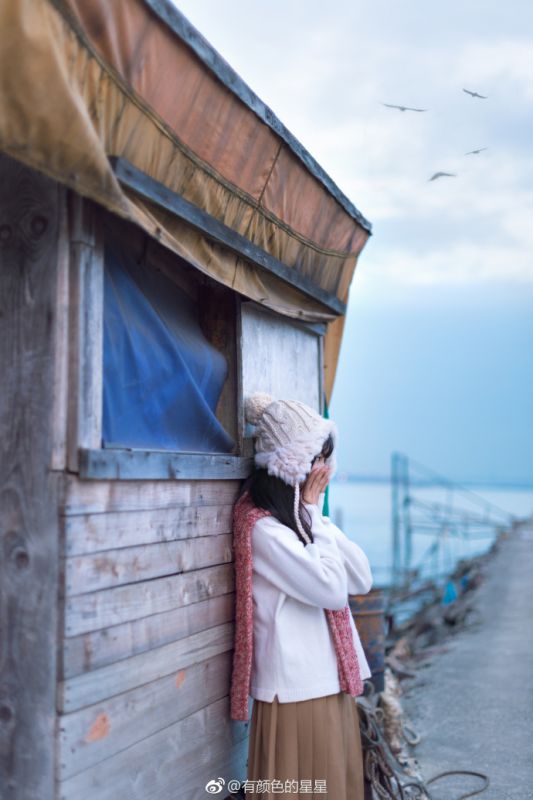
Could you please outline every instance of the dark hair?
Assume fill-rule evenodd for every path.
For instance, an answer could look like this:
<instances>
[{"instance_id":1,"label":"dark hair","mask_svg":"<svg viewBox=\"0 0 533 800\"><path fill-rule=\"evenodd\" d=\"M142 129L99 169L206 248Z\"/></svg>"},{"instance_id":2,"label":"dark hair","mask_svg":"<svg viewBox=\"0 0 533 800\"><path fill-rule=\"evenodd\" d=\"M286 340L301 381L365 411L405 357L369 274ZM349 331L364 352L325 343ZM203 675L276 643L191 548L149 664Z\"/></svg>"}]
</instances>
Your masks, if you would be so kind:
<instances>
[{"instance_id":1,"label":"dark hair","mask_svg":"<svg viewBox=\"0 0 533 800\"><path fill-rule=\"evenodd\" d=\"M293 509L295 489L277 476L269 475L266 468L257 467L241 487L240 496L248 489L253 502L258 507L270 511L280 522L293 530L304 544L306 543L296 525ZM301 496L298 511L303 528L313 542L310 514L303 504ZM319 457L327 458L332 454L334 447L332 435L330 434L323 443L322 449L313 459L312 464Z\"/></svg>"},{"instance_id":2,"label":"dark hair","mask_svg":"<svg viewBox=\"0 0 533 800\"><path fill-rule=\"evenodd\" d=\"M318 457L329 458L333 452L334 448L334 444L332 434L329 434L325 440L322 447L321 451L313 458L312 463L313 465Z\"/></svg>"}]
</instances>

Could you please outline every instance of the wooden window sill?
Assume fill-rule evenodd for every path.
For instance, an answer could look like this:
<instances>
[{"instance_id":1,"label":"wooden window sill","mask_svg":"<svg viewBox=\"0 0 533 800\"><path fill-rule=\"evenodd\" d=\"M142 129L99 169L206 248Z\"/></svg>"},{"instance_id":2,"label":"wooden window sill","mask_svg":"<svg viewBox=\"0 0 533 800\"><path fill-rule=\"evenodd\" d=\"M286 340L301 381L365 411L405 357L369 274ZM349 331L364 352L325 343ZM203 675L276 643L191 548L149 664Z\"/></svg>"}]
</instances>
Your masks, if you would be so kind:
<instances>
[{"instance_id":1,"label":"wooden window sill","mask_svg":"<svg viewBox=\"0 0 533 800\"><path fill-rule=\"evenodd\" d=\"M221 453L182 453L166 451L108 448L104 449L86 449L80 448L78 453L79 477L83 479L110 480L143 480L218 479L222 480L247 478L253 468L253 458Z\"/></svg>"}]
</instances>

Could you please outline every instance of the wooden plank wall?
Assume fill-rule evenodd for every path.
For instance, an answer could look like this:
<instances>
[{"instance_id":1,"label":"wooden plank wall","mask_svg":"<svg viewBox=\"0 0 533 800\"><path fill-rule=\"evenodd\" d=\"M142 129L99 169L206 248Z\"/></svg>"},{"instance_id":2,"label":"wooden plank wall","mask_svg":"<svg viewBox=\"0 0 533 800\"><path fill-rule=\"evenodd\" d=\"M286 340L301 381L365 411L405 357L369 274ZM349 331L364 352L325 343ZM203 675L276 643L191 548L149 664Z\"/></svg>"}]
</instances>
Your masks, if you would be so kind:
<instances>
[{"instance_id":1,"label":"wooden plank wall","mask_svg":"<svg viewBox=\"0 0 533 800\"><path fill-rule=\"evenodd\" d=\"M0 154L0 367L3 377L0 407L0 797L4 800L89 800L205 798L205 784L214 777L245 778L248 724L230 721L228 696L233 652L234 584L231 517L240 480L80 480L76 474L79 446L98 447L101 410L101 322L102 276L101 237L83 203L71 195L67 213L66 193L55 183Z\"/></svg>"},{"instance_id":2,"label":"wooden plank wall","mask_svg":"<svg viewBox=\"0 0 533 800\"><path fill-rule=\"evenodd\" d=\"M214 777L245 778L248 724L232 722L229 713L229 690L233 652L234 578L231 525L232 509L241 481L236 479L146 480L84 480L77 477L79 447L100 447L102 391L103 234L125 236L124 226L106 217L93 205L72 194L68 200L70 249L67 279L69 334L62 346L69 365L69 404L65 429L66 443L54 462L59 470L64 453L62 490L58 508L61 533L59 599L61 632L58 640L57 731L57 799L86 800L205 798L205 784ZM140 254L152 252L151 243L128 226L127 245Z\"/></svg>"},{"instance_id":3,"label":"wooden plank wall","mask_svg":"<svg viewBox=\"0 0 533 800\"><path fill-rule=\"evenodd\" d=\"M116 800L123 797L141 800L204 799L206 782L217 777L245 779L248 724L229 720L229 692L233 647L234 589L231 517L240 482L235 480L145 481L85 481L66 475L61 505L62 535L61 555L63 636L60 641L58 703L59 718L58 797L62 800Z\"/></svg>"},{"instance_id":4,"label":"wooden plank wall","mask_svg":"<svg viewBox=\"0 0 533 800\"><path fill-rule=\"evenodd\" d=\"M57 184L0 153L0 375L0 601L0 797L4 800L51 800L54 796L54 748L56 681L57 592L58 572L57 475L51 470L58 451L52 420L58 408L54 385L64 384L64 374L56 371L55 351L64 320L57 307L62 290L58 281L65 195Z\"/></svg>"},{"instance_id":5,"label":"wooden plank wall","mask_svg":"<svg viewBox=\"0 0 533 800\"><path fill-rule=\"evenodd\" d=\"M321 365L320 356L321 339L320 327L307 325L298 320L291 320L261 307L251 301L244 301L241 306L242 352L242 390L245 397L253 392L264 391L276 397L288 397L302 401L318 411L321 407L320 390L321 383L320 374ZM287 365L297 365L297 369L292 369Z\"/></svg>"}]
</instances>

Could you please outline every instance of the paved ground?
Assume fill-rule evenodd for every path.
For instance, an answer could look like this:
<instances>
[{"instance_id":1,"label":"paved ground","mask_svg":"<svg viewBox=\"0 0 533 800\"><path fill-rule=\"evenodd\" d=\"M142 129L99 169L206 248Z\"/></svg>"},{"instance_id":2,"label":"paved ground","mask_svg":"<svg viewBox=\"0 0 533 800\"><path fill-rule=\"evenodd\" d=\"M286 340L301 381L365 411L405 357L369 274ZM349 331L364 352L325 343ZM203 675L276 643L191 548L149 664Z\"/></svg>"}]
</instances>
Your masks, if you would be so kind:
<instances>
[{"instance_id":1,"label":"paved ground","mask_svg":"<svg viewBox=\"0 0 533 800\"><path fill-rule=\"evenodd\" d=\"M477 623L446 640L447 651L434 656L429 665L419 671L417 678L402 681L404 707L422 738L413 753L418 761L425 781L442 770L471 769L487 773L490 778L490 787L478 796L481 800L528 800L533 797L533 528L529 527L510 535L485 567L485 580L471 594L477 612ZM435 800L456 800L463 793L481 786L480 778L450 775L428 786Z\"/></svg>"}]
</instances>

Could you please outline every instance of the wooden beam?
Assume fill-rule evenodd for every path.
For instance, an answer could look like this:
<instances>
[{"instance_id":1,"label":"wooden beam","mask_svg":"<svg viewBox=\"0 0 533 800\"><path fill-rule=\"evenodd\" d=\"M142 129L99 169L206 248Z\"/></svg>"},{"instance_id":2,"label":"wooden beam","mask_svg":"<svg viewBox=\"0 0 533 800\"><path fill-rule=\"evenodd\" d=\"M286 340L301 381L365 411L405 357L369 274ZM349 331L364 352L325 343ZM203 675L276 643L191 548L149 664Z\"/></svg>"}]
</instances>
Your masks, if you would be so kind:
<instances>
[{"instance_id":1,"label":"wooden beam","mask_svg":"<svg viewBox=\"0 0 533 800\"><path fill-rule=\"evenodd\" d=\"M96 220L97 206L72 192L69 197L70 249L69 368L68 468L72 471L78 471L78 448L99 448L101 444L103 376L103 281L104 272L102 231Z\"/></svg>"},{"instance_id":2,"label":"wooden beam","mask_svg":"<svg viewBox=\"0 0 533 800\"><path fill-rule=\"evenodd\" d=\"M150 682L233 649L234 645L234 622L227 622L162 646L67 680L58 685L58 705L65 714L92 705L108 698Z\"/></svg>"},{"instance_id":3,"label":"wooden beam","mask_svg":"<svg viewBox=\"0 0 533 800\"><path fill-rule=\"evenodd\" d=\"M126 584L132 584L170 575L179 574L198 569L233 562L232 533L217 535L210 535L130 547L120 547L97 553L70 557L64 561L65 585L65 596L70 597Z\"/></svg>"},{"instance_id":4,"label":"wooden beam","mask_svg":"<svg viewBox=\"0 0 533 800\"><path fill-rule=\"evenodd\" d=\"M179 453L158 451L125 450L111 449L80 449L78 460L80 477L94 479L155 480L194 479L241 479L247 477L253 469L253 459L222 454L192 453Z\"/></svg>"},{"instance_id":5,"label":"wooden beam","mask_svg":"<svg viewBox=\"0 0 533 800\"><path fill-rule=\"evenodd\" d=\"M60 672L60 679L65 680L149 651L199 632L234 620L235 612L235 595L233 591L222 595L218 595L190 605L183 606L136 620L132 620L115 626L64 639L62 645Z\"/></svg>"},{"instance_id":6,"label":"wooden beam","mask_svg":"<svg viewBox=\"0 0 533 800\"><path fill-rule=\"evenodd\" d=\"M54 408L52 417L53 435L53 449L51 461L51 468L55 470L64 470L67 466L69 390L68 381L69 355L69 288L70 248L68 224L69 223L66 196L61 204L58 246L56 306L56 330L54 383Z\"/></svg>"},{"instance_id":7,"label":"wooden beam","mask_svg":"<svg viewBox=\"0 0 533 800\"><path fill-rule=\"evenodd\" d=\"M286 324L291 325L300 330L304 329L314 333L322 337L327 333L328 323L316 322L312 322L285 316L282 318ZM280 320L280 314L272 309L249 298L243 298L240 305L247 308L251 307L259 310L264 314L271 316L273 320Z\"/></svg>"},{"instance_id":8,"label":"wooden beam","mask_svg":"<svg viewBox=\"0 0 533 800\"><path fill-rule=\"evenodd\" d=\"M159 508L154 504L154 508L132 511L124 510L101 513L73 515L63 518L63 554L69 557L108 552L116 548L127 550L136 547L210 536L223 535L232 531L232 504L196 506L192 505L164 508ZM96 485L92 483L88 484L96 489ZM140 488L147 485L141 482Z\"/></svg>"},{"instance_id":9,"label":"wooden beam","mask_svg":"<svg viewBox=\"0 0 533 800\"><path fill-rule=\"evenodd\" d=\"M65 635L70 637L112 626L154 614L162 613L176 607L199 602L209 597L222 595L234 591L234 563L226 563L136 583L124 585L67 598L65 605Z\"/></svg>"},{"instance_id":10,"label":"wooden beam","mask_svg":"<svg viewBox=\"0 0 533 800\"><path fill-rule=\"evenodd\" d=\"M372 225L346 196L307 150L285 126L268 106L256 95L244 81L176 7L171 0L143 0L157 16L185 43L219 80L224 85L285 142L310 173L319 180L349 215L371 234Z\"/></svg>"},{"instance_id":11,"label":"wooden beam","mask_svg":"<svg viewBox=\"0 0 533 800\"><path fill-rule=\"evenodd\" d=\"M152 512L156 509L191 508L194 523L195 507L208 506L233 505L239 493L239 483L234 480L201 480L173 481L149 480L145 481L133 480L115 482L110 480L88 481L67 473L63 478L62 494L60 510L65 516L127 511L134 512L143 510Z\"/></svg>"},{"instance_id":12,"label":"wooden beam","mask_svg":"<svg viewBox=\"0 0 533 800\"><path fill-rule=\"evenodd\" d=\"M2 378L0 397L0 797L4 800L51 800L55 797L55 727L58 566L59 535L57 513L58 474L50 470L54 449L54 380L58 375L54 351L58 340L57 275L61 207L65 201L63 190L53 181L0 153L0 371Z\"/></svg>"},{"instance_id":13,"label":"wooden beam","mask_svg":"<svg viewBox=\"0 0 533 800\"><path fill-rule=\"evenodd\" d=\"M294 268L289 267L214 217L138 169L124 158L111 156L110 162L118 180L144 198L172 213L219 244L227 247L259 268L274 275L326 307L337 315L345 315L347 306L334 295L324 290Z\"/></svg>"}]
</instances>

